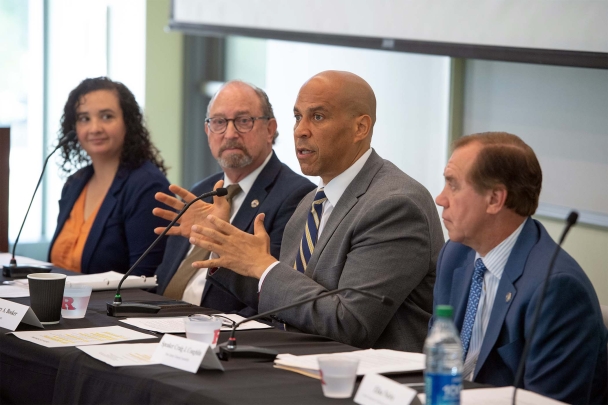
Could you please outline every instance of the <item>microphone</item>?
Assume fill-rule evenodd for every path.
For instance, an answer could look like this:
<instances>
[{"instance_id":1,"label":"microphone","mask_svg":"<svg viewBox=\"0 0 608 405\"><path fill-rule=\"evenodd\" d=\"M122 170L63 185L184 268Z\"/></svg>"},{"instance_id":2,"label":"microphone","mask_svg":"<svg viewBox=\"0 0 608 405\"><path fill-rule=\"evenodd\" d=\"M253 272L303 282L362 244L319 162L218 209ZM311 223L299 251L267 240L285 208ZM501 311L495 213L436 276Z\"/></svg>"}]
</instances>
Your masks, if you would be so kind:
<instances>
[{"instance_id":1,"label":"microphone","mask_svg":"<svg viewBox=\"0 0 608 405\"><path fill-rule=\"evenodd\" d=\"M227 193L227 188L219 188L216 190L205 193L197 197L185 205L177 215L166 227L163 231L124 275L118 285L113 303L107 303L107 315L116 317L119 316L135 316L139 314L145 314L156 313L162 308L159 306L141 303L123 303L120 292L121 287L126 278L147 255L161 239L193 203L205 198L213 196L224 197Z\"/></svg>"},{"instance_id":2,"label":"microphone","mask_svg":"<svg viewBox=\"0 0 608 405\"><path fill-rule=\"evenodd\" d=\"M536 328L538 319L549 281L551 275L554 267L554 263L567 234L571 228L571 227L575 225L578 219L578 213L575 211L571 211L566 221L566 226L564 229L551 259L543 287L536 306L532 323L530 330L529 338L526 340L513 385L514 389L512 400L512 405L515 405L515 400L518 386L523 376L525 362L528 355Z\"/></svg>"},{"instance_id":3,"label":"microphone","mask_svg":"<svg viewBox=\"0 0 608 405\"><path fill-rule=\"evenodd\" d=\"M271 349L260 348L251 346L237 346L235 334L236 330L241 324L264 317L271 315L278 312L302 305L306 303L312 302L322 298L334 295L344 291L353 291L368 296L388 305L392 305L393 301L391 298L366 291L362 289L349 287L342 288L326 292L319 295L268 311L264 312L242 320L234 324L228 341L222 345L218 345L219 349L218 357L222 360L227 361L232 357L259 357L270 360L274 360L279 353Z\"/></svg>"},{"instance_id":4,"label":"microphone","mask_svg":"<svg viewBox=\"0 0 608 405\"><path fill-rule=\"evenodd\" d=\"M28 274L46 272L50 272L52 268L51 266L24 265L18 266L15 257L15 251L22 231L37 191L42 181L48 161L53 154L60 148L76 139L76 132L71 129L66 135L46 158L43 165L42 171L28 207L19 231L13 246L11 259L9 265L3 265L3 276L14 278L25 278Z\"/></svg>"}]
</instances>

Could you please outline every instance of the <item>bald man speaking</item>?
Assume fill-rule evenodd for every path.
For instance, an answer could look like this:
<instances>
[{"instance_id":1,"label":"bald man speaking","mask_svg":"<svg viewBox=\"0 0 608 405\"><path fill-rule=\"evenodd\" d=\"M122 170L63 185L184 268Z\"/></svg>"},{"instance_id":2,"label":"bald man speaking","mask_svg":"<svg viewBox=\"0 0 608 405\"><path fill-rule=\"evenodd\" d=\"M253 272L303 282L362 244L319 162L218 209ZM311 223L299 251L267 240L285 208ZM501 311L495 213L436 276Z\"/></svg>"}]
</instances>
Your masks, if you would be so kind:
<instances>
[{"instance_id":1,"label":"bald man speaking","mask_svg":"<svg viewBox=\"0 0 608 405\"><path fill-rule=\"evenodd\" d=\"M391 299L393 304L387 304L351 290L278 313L277 318L288 330L292 327L304 332L321 335L361 348L386 348L421 352L432 310L432 294L437 256L444 241L438 216L432 197L424 187L377 154L370 146L376 115L376 102L373 89L361 78L349 72L325 71L311 78L300 89L294 108L294 138L297 157L303 174L321 177L319 187L303 198L285 228L279 262L269 254L269 238L263 226L263 213L256 218L254 235L247 234L216 217L210 216L206 226L192 226L191 242L219 254L220 258L193 263L195 267L220 267L218 271L209 276L236 295L241 292L231 289L235 273L258 279L259 298L258 311L263 312L343 287L359 288Z\"/></svg>"}]
</instances>

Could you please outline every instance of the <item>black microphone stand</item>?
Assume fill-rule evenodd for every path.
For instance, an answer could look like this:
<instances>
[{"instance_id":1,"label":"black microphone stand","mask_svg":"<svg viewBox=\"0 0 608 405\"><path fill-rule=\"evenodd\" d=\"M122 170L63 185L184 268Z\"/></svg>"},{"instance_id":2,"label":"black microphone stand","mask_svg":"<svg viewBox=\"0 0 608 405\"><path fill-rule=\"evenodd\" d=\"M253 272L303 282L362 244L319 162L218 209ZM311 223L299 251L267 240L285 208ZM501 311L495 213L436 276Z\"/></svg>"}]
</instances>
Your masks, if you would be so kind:
<instances>
[{"instance_id":1,"label":"black microphone stand","mask_svg":"<svg viewBox=\"0 0 608 405\"><path fill-rule=\"evenodd\" d=\"M275 359L278 354L275 350L262 348L251 346L237 346L235 334L236 330L241 324L271 315L281 311L285 310L326 297L334 295L344 291L354 291L378 300L383 303L391 305L393 301L388 297L379 295L365 291L361 289L350 287L346 287L329 291L307 299L255 315L238 322L234 324L229 338L227 342L218 346L219 350L218 357L222 360L227 361L232 357L253 357L266 359L271 361Z\"/></svg>"},{"instance_id":2,"label":"black microphone stand","mask_svg":"<svg viewBox=\"0 0 608 405\"><path fill-rule=\"evenodd\" d=\"M129 303L123 303L120 290L123 283L129 275L136 267L147 255L151 249L153 249L162 238L192 204L204 198L215 196L221 197L227 195L227 188L219 188L211 192L205 193L197 197L185 205L177 215L167 226L163 231L124 275L118 285L113 303L107 303L107 315L116 317L121 316L135 316L143 314L154 314L160 312L161 306L135 302Z\"/></svg>"},{"instance_id":3,"label":"black microphone stand","mask_svg":"<svg viewBox=\"0 0 608 405\"><path fill-rule=\"evenodd\" d=\"M532 323L528 339L526 340L525 344L514 381L514 390L512 400L512 405L515 405L517 390L523 376L525 364L535 332L538 318L540 314L545 295L554 266L555 261L567 234L571 228L571 227L575 225L578 219L578 213L575 211L571 211L567 219L567 223L558 243L551 259L543 287L536 306Z\"/></svg>"},{"instance_id":4,"label":"black microphone stand","mask_svg":"<svg viewBox=\"0 0 608 405\"><path fill-rule=\"evenodd\" d=\"M3 276L14 278L25 278L28 274L37 273L46 273L50 272L52 268L51 266L32 265L18 265L15 257L16 247L37 191L42 181L47 164L50 158L56 151L67 143L76 139L76 132L72 129L66 136L45 159L42 170L22 223L19 231L12 248L12 256L9 265L3 265Z\"/></svg>"}]
</instances>

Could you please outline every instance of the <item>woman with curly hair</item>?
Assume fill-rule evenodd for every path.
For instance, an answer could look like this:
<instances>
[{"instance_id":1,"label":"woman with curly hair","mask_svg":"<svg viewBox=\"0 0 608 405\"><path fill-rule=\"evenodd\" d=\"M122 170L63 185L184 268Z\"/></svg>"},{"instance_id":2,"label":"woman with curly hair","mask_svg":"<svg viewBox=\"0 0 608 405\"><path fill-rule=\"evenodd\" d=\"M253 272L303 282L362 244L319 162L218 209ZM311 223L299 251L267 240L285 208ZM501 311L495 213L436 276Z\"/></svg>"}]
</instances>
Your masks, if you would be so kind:
<instances>
[{"instance_id":1,"label":"woman with curly hair","mask_svg":"<svg viewBox=\"0 0 608 405\"><path fill-rule=\"evenodd\" d=\"M155 239L154 228L166 225L166 221L154 216L151 211L155 206L155 192L168 192L169 183L165 176L166 169L158 151L151 142L149 132L144 126L142 113L131 91L121 83L113 81L105 77L85 79L72 91L64 107L59 142L70 137L69 132L76 131L76 138L71 138L61 149L62 159L61 168L67 176L76 170L65 182L59 204L60 208L56 230L50 245L49 259L55 266L83 273L97 273L109 271L126 272ZM166 241L161 241L134 270L132 274L151 276L162 259Z\"/></svg>"}]
</instances>

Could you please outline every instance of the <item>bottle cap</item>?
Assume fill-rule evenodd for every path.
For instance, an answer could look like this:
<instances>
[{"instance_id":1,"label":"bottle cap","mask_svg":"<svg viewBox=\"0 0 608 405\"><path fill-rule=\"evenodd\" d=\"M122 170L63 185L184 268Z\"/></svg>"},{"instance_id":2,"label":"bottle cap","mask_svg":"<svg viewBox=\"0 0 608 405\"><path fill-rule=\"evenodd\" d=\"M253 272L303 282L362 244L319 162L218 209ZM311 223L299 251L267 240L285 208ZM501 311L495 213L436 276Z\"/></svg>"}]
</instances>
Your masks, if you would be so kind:
<instances>
[{"instance_id":1,"label":"bottle cap","mask_svg":"<svg viewBox=\"0 0 608 405\"><path fill-rule=\"evenodd\" d=\"M448 305L437 305L436 308L436 316L440 318L449 318L451 319L453 315L453 310L452 306Z\"/></svg>"}]
</instances>

